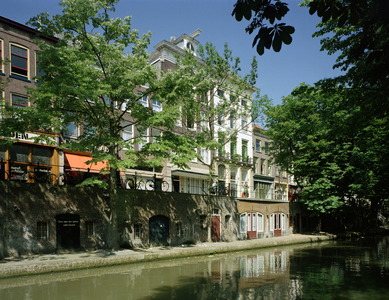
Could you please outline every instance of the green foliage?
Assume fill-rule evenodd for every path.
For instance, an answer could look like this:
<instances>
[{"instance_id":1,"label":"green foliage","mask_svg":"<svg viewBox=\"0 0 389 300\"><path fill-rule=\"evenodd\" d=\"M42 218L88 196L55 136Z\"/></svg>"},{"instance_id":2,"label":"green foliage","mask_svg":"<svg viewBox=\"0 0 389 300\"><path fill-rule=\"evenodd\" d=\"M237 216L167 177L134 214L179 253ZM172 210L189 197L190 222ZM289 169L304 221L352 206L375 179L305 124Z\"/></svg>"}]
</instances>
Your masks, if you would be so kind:
<instances>
[{"instance_id":1,"label":"green foliage","mask_svg":"<svg viewBox=\"0 0 389 300\"><path fill-rule=\"evenodd\" d=\"M254 38L252 46L256 46L257 53L260 55L264 55L264 48L269 49L272 47L275 52L279 52L281 50L282 44L289 45L292 41L292 35L295 31L294 27L287 25L284 23L275 23L275 19L280 20L286 15L289 10L287 4L278 0L273 1L263 0L238 0L234 6L232 14L240 22L244 17L247 21L253 18L249 26L246 27L246 32L252 34L255 30L259 28L258 32ZM268 21L269 25L264 22Z\"/></svg>"},{"instance_id":2,"label":"green foliage","mask_svg":"<svg viewBox=\"0 0 389 300\"><path fill-rule=\"evenodd\" d=\"M358 104L358 99L368 96L372 92L341 88L329 91L316 87L302 85L294 90L292 94L284 98L282 105L274 107L269 106L266 112L268 129L267 134L275 141L270 147L276 163L289 172L303 189L302 200L311 211L318 213L326 213L339 212L345 205L352 206L369 201L374 206L387 197L388 191L384 182L388 172L388 161L387 157L388 151L385 141L388 137L388 117L379 117L373 118Z\"/></svg>"}]
</instances>

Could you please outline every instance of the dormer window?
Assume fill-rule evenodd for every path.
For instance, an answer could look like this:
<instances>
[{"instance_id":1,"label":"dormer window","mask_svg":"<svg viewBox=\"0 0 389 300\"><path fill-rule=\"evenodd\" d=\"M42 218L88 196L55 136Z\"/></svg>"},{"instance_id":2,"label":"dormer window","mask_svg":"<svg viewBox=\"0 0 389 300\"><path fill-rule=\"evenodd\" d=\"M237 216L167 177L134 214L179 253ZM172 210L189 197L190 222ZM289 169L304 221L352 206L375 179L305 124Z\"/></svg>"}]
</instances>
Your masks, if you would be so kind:
<instances>
[{"instance_id":1,"label":"dormer window","mask_svg":"<svg viewBox=\"0 0 389 300\"><path fill-rule=\"evenodd\" d=\"M192 51L194 51L195 50L193 46L189 41L186 45L186 47Z\"/></svg>"}]
</instances>

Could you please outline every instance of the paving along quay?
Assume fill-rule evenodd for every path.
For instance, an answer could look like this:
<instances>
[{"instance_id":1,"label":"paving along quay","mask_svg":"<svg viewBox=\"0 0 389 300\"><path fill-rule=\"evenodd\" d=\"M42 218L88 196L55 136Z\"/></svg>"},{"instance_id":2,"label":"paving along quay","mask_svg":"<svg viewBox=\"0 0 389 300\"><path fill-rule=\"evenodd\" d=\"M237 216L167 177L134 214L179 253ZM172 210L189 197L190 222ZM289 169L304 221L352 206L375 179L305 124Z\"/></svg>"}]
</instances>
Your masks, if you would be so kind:
<instances>
[{"instance_id":1,"label":"paving along quay","mask_svg":"<svg viewBox=\"0 0 389 300\"><path fill-rule=\"evenodd\" d=\"M158 247L145 249L129 250L124 249L117 252L109 252L101 250L90 252L84 252L57 254L51 254L28 256L15 258L11 257L4 259L0 261L0 278L67 271L81 269L101 267L122 264L142 262L147 261L169 259L193 256L211 255L229 252L261 248L325 241L343 238L357 237L360 235L355 233L334 235L336 234L320 233L322 234L296 234L268 239L261 239L229 242L211 243L204 243L193 245L183 245L175 247Z\"/></svg>"}]
</instances>

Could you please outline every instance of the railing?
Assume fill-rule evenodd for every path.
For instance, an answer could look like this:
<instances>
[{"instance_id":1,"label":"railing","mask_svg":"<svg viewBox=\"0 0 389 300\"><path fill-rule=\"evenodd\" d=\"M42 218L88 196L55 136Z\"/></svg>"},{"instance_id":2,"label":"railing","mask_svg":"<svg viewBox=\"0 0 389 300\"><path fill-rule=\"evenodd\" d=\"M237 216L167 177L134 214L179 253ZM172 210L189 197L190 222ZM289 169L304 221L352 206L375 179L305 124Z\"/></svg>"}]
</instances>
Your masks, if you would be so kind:
<instances>
[{"instance_id":1,"label":"railing","mask_svg":"<svg viewBox=\"0 0 389 300\"><path fill-rule=\"evenodd\" d=\"M222 151L224 152L219 151L215 151L215 153L214 157L218 158L222 158L227 160L231 160L232 162L239 163L243 163L252 164L254 159L248 156L244 156L237 154L232 154L228 152Z\"/></svg>"}]
</instances>

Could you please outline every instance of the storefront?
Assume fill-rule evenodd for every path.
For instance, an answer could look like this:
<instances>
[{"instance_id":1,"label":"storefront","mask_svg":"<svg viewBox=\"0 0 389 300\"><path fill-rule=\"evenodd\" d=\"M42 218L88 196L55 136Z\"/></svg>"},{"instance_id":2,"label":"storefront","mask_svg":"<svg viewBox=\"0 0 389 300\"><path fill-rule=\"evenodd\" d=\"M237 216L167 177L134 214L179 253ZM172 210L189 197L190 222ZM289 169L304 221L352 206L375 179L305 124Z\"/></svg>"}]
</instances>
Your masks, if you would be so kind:
<instances>
[{"instance_id":1,"label":"storefront","mask_svg":"<svg viewBox=\"0 0 389 300\"><path fill-rule=\"evenodd\" d=\"M0 180L11 180L26 181L31 183L35 181L33 176L27 176L28 173L37 175L40 174L40 177L47 177L50 173L54 179L59 175L59 153L55 146L52 146L44 144L37 144L33 143L32 138L38 136L35 134L27 133L19 136L19 142L18 142L10 146L0 145Z\"/></svg>"}]
</instances>

